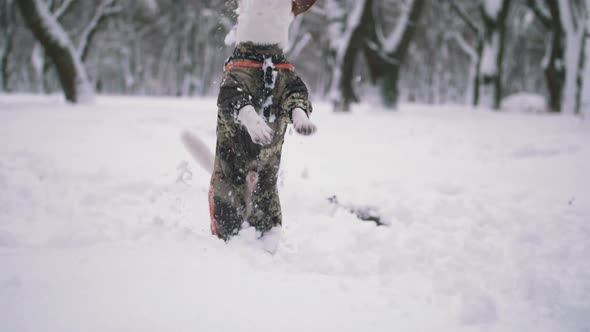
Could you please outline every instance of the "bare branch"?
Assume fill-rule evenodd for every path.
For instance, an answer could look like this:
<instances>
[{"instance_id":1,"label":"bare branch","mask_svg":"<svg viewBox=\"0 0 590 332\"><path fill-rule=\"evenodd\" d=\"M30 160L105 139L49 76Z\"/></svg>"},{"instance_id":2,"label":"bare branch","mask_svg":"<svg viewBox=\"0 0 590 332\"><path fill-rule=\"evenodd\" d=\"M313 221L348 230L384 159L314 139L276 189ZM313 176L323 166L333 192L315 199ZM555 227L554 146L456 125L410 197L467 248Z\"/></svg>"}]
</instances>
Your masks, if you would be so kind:
<instances>
[{"instance_id":1,"label":"bare branch","mask_svg":"<svg viewBox=\"0 0 590 332\"><path fill-rule=\"evenodd\" d=\"M55 11L53 14L53 15L56 19L60 19L68 10L75 1L76 0L65 0Z\"/></svg>"},{"instance_id":2,"label":"bare branch","mask_svg":"<svg viewBox=\"0 0 590 332\"><path fill-rule=\"evenodd\" d=\"M82 60L86 59L90 44L91 39L97 31L100 24L107 17L121 12L121 8L114 6L116 0L104 0L97 9L95 15L91 19L88 25L84 29L81 35L79 44L78 48L78 52Z\"/></svg>"},{"instance_id":3,"label":"bare branch","mask_svg":"<svg viewBox=\"0 0 590 332\"><path fill-rule=\"evenodd\" d=\"M410 12L409 8L413 5L413 0L411 0L410 4L404 8L404 11L400 18L395 28L389 35L390 36L386 36L382 28L376 29L377 35L379 42L384 48L386 53L393 53L395 49L397 49L400 42L402 38L401 38L408 24L410 24L409 20Z\"/></svg>"},{"instance_id":4,"label":"bare branch","mask_svg":"<svg viewBox=\"0 0 590 332\"><path fill-rule=\"evenodd\" d=\"M465 10L458 5L455 0L450 0L449 3L451 7L459 16L464 22L474 33L479 35L480 33L480 29L479 27L471 18L465 11Z\"/></svg>"},{"instance_id":5,"label":"bare branch","mask_svg":"<svg viewBox=\"0 0 590 332\"><path fill-rule=\"evenodd\" d=\"M446 37L456 42L457 44L461 49L463 51L473 60L475 60L478 58L478 54L475 48L469 44L461 34L457 32L449 33Z\"/></svg>"},{"instance_id":6,"label":"bare branch","mask_svg":"<svg viewBox=\"0 0 590 332\"><path fill-rule=\"evenodd\" d=\"M315 6L311 7L309 12L317 15L324 16L326 15L326 10L318 5L317 3Z\"/></svg>"},{"instance_id":7,"label":"bare branch","mask_svg":"<svg viewBox=\"0 0 590 332\"><path fill-rule=\"evenodd\" d=\"M399 65L400 61L390 56L382 50L381 46L376 43L370 41L366 41L366 44L368 48L376 53L382 60L391 65Z\"/></svg>"},{"instance_id":8,"label":"bare branch","mask_svg":"<svg viewBox=\"0 0 590 332\"><path fill-rule=\"evenodd\" d=\"M294 44L288 53L294 58L297 58L305 47L313 40L311 33L306 33L295 43Z\"/></svg>"},{"instance_id":9,"label":"bare branch","mask_svg":"<svg viewBox=\"0 0 590 332\"><path fill-rule=\"evenodd\" d=\"M415 6L419 4L418 0L409 0L405 6L404 11L398 21L393 31L387 36L384 35L383 28L377 22L375 23L376 27L375 29L378 41L382 46L386 54L391 54L397 51L404 40L404 37L408 29L417 23L412 21L415 8Z\"/></svg>"},{"instance_id":10,"label":"bare branch","mask_svg":"<svg viewBox=\"0 0 590 332\"><path fill-rule=\"evenodd\" d=\"M545 27L549 28L552 26L552 22L551 15L547 9L543 7L542 6L539 2L539 0L527 0L527 6L533 11L535 15Z\"/></svg>"}]
</instances>

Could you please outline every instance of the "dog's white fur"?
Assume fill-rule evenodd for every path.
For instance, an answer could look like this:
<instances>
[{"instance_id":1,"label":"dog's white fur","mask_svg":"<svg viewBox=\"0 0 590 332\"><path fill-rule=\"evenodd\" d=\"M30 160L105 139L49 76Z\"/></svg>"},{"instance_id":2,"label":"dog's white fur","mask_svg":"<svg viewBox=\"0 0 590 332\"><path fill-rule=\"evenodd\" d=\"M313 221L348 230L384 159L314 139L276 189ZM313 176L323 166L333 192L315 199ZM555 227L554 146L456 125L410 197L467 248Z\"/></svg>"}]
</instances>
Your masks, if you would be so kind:
<instances>
[{"instance_id":1,"label":"dog's white fur","mask_svg":"<svg viewBox=\"0 0 590 332\"><path fill-rule=\"evenodd\" d=\"M249 105L240 109L238 116L238 120L247 130L251 138L254 143L264 145L269 144L272 140L272 130L267 124L263 118L257 113L253 106Z\"/></svg>"},{"instance_id":2,"label":"dog's white fur","mask_svg":"<svg viewBox=\"0 0 590 332\"><path fill-rule=\"evenodd\" d=\"M292 11L292 0L239 0L238 15L238 21L236 29L236 40L238 43L243 42L252 42L256 44L278 44L284 48L288 42L289 27L294 18Z\"/></svg>"}]
</instances>

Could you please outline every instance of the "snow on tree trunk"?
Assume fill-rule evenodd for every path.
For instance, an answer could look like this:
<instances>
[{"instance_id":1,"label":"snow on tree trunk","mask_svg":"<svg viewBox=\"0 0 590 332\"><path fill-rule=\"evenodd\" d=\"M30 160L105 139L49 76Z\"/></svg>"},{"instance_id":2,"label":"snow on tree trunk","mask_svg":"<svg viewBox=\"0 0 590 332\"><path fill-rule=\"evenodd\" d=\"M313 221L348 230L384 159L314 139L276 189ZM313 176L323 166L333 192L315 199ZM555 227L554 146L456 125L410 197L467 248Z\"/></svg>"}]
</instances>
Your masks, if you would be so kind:
<instances>
[{"instance_id":1,"label":"snow on tree trunk","mask_svg":"<svg viewBox=\"0 0 590 332\"><path fill-rule=\"evenodd\" d=\"M44 93L45 91L44 83L45 79L45 65L46 67L45 58L45 53L43 47L40 43L36 42L33 47L31 54L31 64L35 75L35 79L37 83L36 90L37 93Z\"/></svg>"},{"instance_id":2,"label":"snow on tree trunk","mask_svg":"<svg viewBox=\"0 0 590 332\"><path fill-rule=\"evenodd\" d=\"M96 10L94 14L87 25L83 30L81 35L79 39L78 52L82 61L86 60L91 43L101 23L110 15L115 14L119 12L118 8L113 7L115 0L103 0L99 5Z\"/></svg>"},{"instance_id":3,"label":"snow on tree trunk","mask_svg":"<svg viewBox=\"0 0 590 332\"><path fill-rule=\"evenodd\" d=\"M590 0L586 0L586 7L587 11L586 24L585 49L585 59L584 64L585 66L583 78L584 79L583 83L582 106L581 111L586 118L590 118Z\"/></svg>"},{"instance_id":4,"label":"snow on tree trunk","mask_svg":"<svg viewBox=\"0 0 590 332\"><path fill-rule=\"evenodd\" d=\"M479 104L494 109L499 109L502 96L502 68L504 53L504 46L505 32L506 28L505 23L509 7L511 0L482 0L480 8L484 24L484 39L481 62L480 61Z\"/></svg>"},{"instance_id":5,"label":"snow on tree trunk","mask_svg":"<svg viewBox=\"0 0 590 332\"><path fill-rule=\"evenodd\" d=\"M404 3L401 15L396 21L395 26L390 34L385 35L381 26L378 22L378 18L371 15L369 21L374 21L371 39L377 47L369 48L367 53L367 57L373 78L379 84L381 91L381 95L384 106L394 109L397 107L399 100L399 85L400 69L404 62L416 29L418 21L425 3L425 0L409 0Z\"/></svg>"},{"instance_id":6,"label":"snow on tree trunk","mask_svg":"<svg viewBox=\"0 0 590 332\"><path fill-rule=\"evenodd\" d=\"M13 13L14 4L11 0L7 0L0 7L0 28L2 31L2 40L0 40L0 91L9 91L8 82L10 74L9 72L8 61L14 47L15 23L13 20L14 11Z\"/></svg>"},{"instance_id":7,"label":"snow on tree trunk","mask_svg":"<svg viewBox=\"0 0 590 332\"><path fill-rule=\"evenodd\" d=\"M87 102L93 99L94 92L87 75L86 70L83 65L79 55L70 38L56 19L49 11L45 3L41 0L19 0L17 3L19 7L23 18L37 39L43 46L47 55L54 63L56 67L60 82L67 100L74 103L81 102Z\"/></svg>"},{"instance_id":8,"label":"snow on tree trunk","mask_svg":"<svg viewBox=\"0 0 590 332\"><path fill-rule=\"evenodd\" d=\"M477 106L479 103L479 86L481 74L480 72L483 47L483 35L481 29L467 13L467 12L454 1L450 1L451 9L459 16L466 26L476 36L476 46L472 47L463 37L459 32L451 34L450 38L455 41L458 45L470 58L469 79L469 83L467 89L467 101L470 105Z\"/></svg>"},{"instance_id":9,"label":"snow on tree trunk","mask_svg":"<svg viewBox=\"0 0 590 332\"><path fill-rule=\"evenodd\" d=\"M555 112L561 111L562 96L563 90L565 73L563 63L564 62L563 31L560 15L559 6L554 0L546 0L545 2L549 12L545 18L551 30L551 37L543 63L544 72L549 92L549 99L548 104L551 110ZM543 13L538 14L543 19Z\"/></svg>"},{"instance_id":10,"label":"snow on tree trunk","mask_svg":"<svg viewBox=\"0 0 590 332\"><path fill-rule=\"evenodd\" d=\"M582 113L585 118L590 118L590 38L587 37L585 43L586 47L585 48L585 54L586 54L584 62L585 62L585 67L584 71L583 80L582 99L580 112Z\"/></svg>"},{"instance_id":11,"label":"snow on tree trunk","mask_svg":"<svg viewBox=\"0 0 590 332\"><path fill-rule=\"evenodd\" d=\"M483 46L481 42L481 38L478 38L477 44L476 48L472 47L460 34L454 33L451 37L457 43L461 50L467 54L470 59L469 70L469 74L468 76L469 82L467 86L467 92L466 101L468 104L476 106L479 101L479 82L480 74L479 70L480 68L481 54Z\"/></svg>"},{"instance_id":12,"label":"snow on tree trunk","mask_svg":"<svg viewBox=\"0 0 590 332\"><path fill-rule=\"evenodd\" d=\"M584 46L584 42L586 30L584 14L584 10L575 7L571 0L558 0L560 10L561 20L566 37L565 58L565 82L561 109L563 113L572 114L578 114L580 111L581 94L583 74Z\"/></svg>"},{"instance_id":13,"label":"snow on tree trunk","mask_svg":"<svg viewBox=\"0 0 590 332\"><path fill-rule=\"evenodd\" d=\"M360 29L363 17L366 11L370 11L372 6L372 0L355 0L350 11L339 1L335 0L326 0L326 9L328 25L330 57L331 77L329 92L329 98L333 105L334 110L346 112L350 110L350 104L358 101L353 88L353 73L355 61L363 42Z\"/></svg>"}]
</instances>

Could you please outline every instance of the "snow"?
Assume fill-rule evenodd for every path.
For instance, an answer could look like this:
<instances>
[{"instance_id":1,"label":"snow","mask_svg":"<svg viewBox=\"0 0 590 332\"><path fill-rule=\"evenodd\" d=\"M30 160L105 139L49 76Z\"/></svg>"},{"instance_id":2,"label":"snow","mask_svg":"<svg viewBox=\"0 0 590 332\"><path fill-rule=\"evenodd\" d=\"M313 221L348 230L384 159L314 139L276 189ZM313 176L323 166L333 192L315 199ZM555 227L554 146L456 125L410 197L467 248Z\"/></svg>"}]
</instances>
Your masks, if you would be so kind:
<instances>
[{"instance_id":1,"label":"snow","mask_svg":"<svg viewBox=\"0 0 590 332\"><path fill-rule=\"evenodd\" d=\"M484 48L482 52L481 67L481 74L486 76L493 77L497 76L499 69L497 61L498 61L498 56L500 52L500 36L499 31L495 31L491 37L490 40L486 40L484 44Z\"/></svg>"},{"instance_id":2,"label":"snow","mask_svg":"<svg viewBox=\"0 0 590 332\"><path fill-rule=\"evenodd\" d=\"M287 131L279 186L283 208L284 228L269 240L279 241L278 251L271 256L250 228L227 245L209 235L207 192L210 174L198 167L181 144L180 134L189 128L213 149L215 141L216 100L100 97L92 105L70 106L57 97L0 95L0 318L2 331L405 331L587 331L590 326L590 188L586 175L590 165L590 132L580 118L542 114L505 113L448 106L401 105L399 112L384 112L362 105L351 114L331 113L329 105L317 103L312 116L320 131L313 137L303 137ZM390 226L378 227L328 203L327 198L335 194L344 203L377 206Z\"/></svg>"},{"instance_id":3,"label":"snow","mask_svg":"<svg viewBox=\"0 0 590 332\"><path fill-rule=\"evenodd\" d=\"M501 110L511 112L521 112L544 113L549 112L550 108L544 96L538 94L523 92L513 94L506 97L502 100L500 108Z\"/></svg>"},{"instance_id":4,"label":"snow","mask_svg":"<svg viewBox=\"0 0 590 332\"><path fill-rule=\"evenodd\" d=\"M157 0L144 0L140 2L149 12L153 13L157 13L159 10L159 6Z\"/></svg>"},{"instance_id":5,"label":"snow","mask_svg":"<svg viewBox=\"0 0 590 332\"><path fill-rule=\"evenodd\" d=\"M31 63L34 70L38 77L41 77L43 74L45 58L45 53L43 48L41 44L37 42L33 45L33 49L31 53Z\"/></svg>"},{"instance_id":6,"label":"snow","mask_svg":"<svg viewBox=\"0 0 590 332\"><path fill-rule=\"evenodd\" d=\"M408 29L408 26L413 23L410 21L412 8L415 6L415 0L410 0L404 7L404 11L400 17L398 22L395 28L388 37L385 37L382 31L378 29L377 34L381 45L383 45L384 52L388 55L397 51L402 40Z\"/></svg>"},{"instance_id":7,"label":"snow","mask_svg":"<svg viewBox=\"0 0 590 332\"><path fill-rule=\"evenodd\" d=\"M587 33L585 41L585 51L584 70L582 86L582 110L581 110L585 117L590 117L590 0L586 0L586 5L588 9L588 12L586 20L586 29Z\"/></svg>"},{"instance_id":8,"label":"snow","mask_svg":"<svg viewBox=\"0 0 590 332\"><path fill-rule=\"evenodd\" d=\"M498 17L503 5L506 0L484 0L483 2L484 10L487 16L492 18L496 18Z\"/></svg>"}]
</instances>

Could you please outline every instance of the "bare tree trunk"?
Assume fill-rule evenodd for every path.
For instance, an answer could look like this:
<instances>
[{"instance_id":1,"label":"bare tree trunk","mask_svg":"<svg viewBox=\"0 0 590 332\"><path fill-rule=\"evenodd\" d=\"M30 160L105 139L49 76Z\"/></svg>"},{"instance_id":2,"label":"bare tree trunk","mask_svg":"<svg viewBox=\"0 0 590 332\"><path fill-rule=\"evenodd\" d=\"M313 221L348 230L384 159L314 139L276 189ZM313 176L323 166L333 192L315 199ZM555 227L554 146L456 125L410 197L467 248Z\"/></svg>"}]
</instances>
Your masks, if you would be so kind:
<instances>
[{"instance_id":1,"label":"bare tree trunk","mask_svg":"<svg viewBox=\"0 0 590 332\"><path fill-rule=\"evenodd\" d=\"M555 112L560 112L561 110L562 97L565 75L563 66L564 56L564 47L563 36L564 32L562 26L559 10L559 6L555 0L546 0L545 2L550 14L548 22L550 22L549 26L551 29L551 39L546 56L544 67L545 76L549 93L549 99L548 103L551 110Z\"/></svg>"},{"instance_id":2,"label":"bare tree trunk","mask_svg":"<svg viewBox=\"0 0 590 332\"><path fill-rule=\"evenodd\" d=\"M120 9L114 7L115 0L103 0L97 8L89 23L84 29L81 34L78 48L78 52L82 61L86 61L90 47L95 36L102 22L111 15L113 15L120 12Z\"/></svg>"},{"instance_id":3,"label":"bare tree trunk","mask_svg":"<svg viewBox=\"0 0 590 332\"><path fill-rule=\"evenodd\" d=\"M484 45L484 38L481 29L464 10L454 0L450 1L450 5L454 12L458 14L458 15L472 33L476 35L476 47L474 48L468 44L462 36L458 33L453 34L453 38L464 52L469 55L471 60L469 80L470 82L468 90L469 99L469 103L474 106L479 105L480 96L481 64Z\"/></svg>"},{"instance_id":4,"label":"bare tree trunk","mask_svg":"<svg viewBox=\"0 0 590 332\"><path fill-rule=\"evenodd\" d=\"M363 19L367 17L367 13L371 11L373 0L356 0L353 7L349 13L335 0L327 0L327 6L329 30L333 35L330 36L330 65L332 74L329 91L329 97L332 102L335 111L346 112L350 111L350 105L358 100L353 87L355 63L359 52L362 48L364 43L364 39L362 33Z\"/></svg>"},{"instance_id":5,"label":"bare tree trunk","mask_svg":"<svg viewBox=\"0 0 590 332\"><path fill-rule=\"evenodd\" d=\"M585 57L584 68L582 96L582 108L581 110L585 118L590 118L590 0L586 0L586 9L587 13L586 22L585 48Z\"/></svg>"},{"instance_id":6,"label":"bare tree trunk","mask_svg":"<svg viewBox=\"0 0 590 332\"><path fill-rule=\"evenodd\" d=\"M425 4L425 0L410 0L405 3L405 7L401 16L392 32L386 37L376 19L372 17L373 12L370 13L371 17L368 21L373 21L370 37L372 42L367 53L367 58L371 67L372 79L380 86L382 101L385 106L392 109L396 109L399 102L399 84L400 70L405 60L417 26L420 17Z\"/></svg>"},{"instance_id":7,"label":"bare tree trunk","mask_svg":"<svg viewBox=\"0 0 590 332\"><path fill-rule=\"evenodd\" d=\"M8 61L13 50L14 45L15 23L13 19L15 13L14 8L14 3L11 1L5 1L0 8L0 29L2 29L3 42L0 45L0 91L9 92L9 77L10 79L9 65Z\"/></svg>"},{"instance_id":8,"label":"bare tree trunk","mask_svg":"<svg viewBox=\"0 0 590 332\"><path fill-rule=\"evenodd\" d=\"M50 13L45 3L40 0L17 0L22 15L25 21L37 39L43 46L47 55L55 64L64 93L67 100L74 103L92 100L94 92L90 84L86 71L76 50L71 40L57 20Z\"/></svg>"},{"instance_id":9,"label":"bare tree trunk","mask_svg":"<svg viewBox=\"0 0 590 332\"><path fill-rule=\"evenodd\" d=\"M502 70L504 54L504 43L506 27L505 22L508 15L511 0L503 0L499 1L493 0L482 0L480 9L484 24L483 44L482 55L480 66L480 71L481 75L479 83L479 104L494 109L499 109L502 96Z\"/></svg>"},{"instance_id":10,"label":"bare tree trunk","mask_svg":"<svg viewBox=\"0 0 590 332\"><path fill-rule=\"evenodd\" d=\"M580 110L583 73L584 49L584 45L586 30L586 23L585 8L580 8L578 2L572 2L569 0L558 0L561 20L565 36L566 43L565 52L565 82L561 110L566 113L571 114L578 114ZM586 7L585 3L580 6Z\"/></svg>"}]
</instances>

